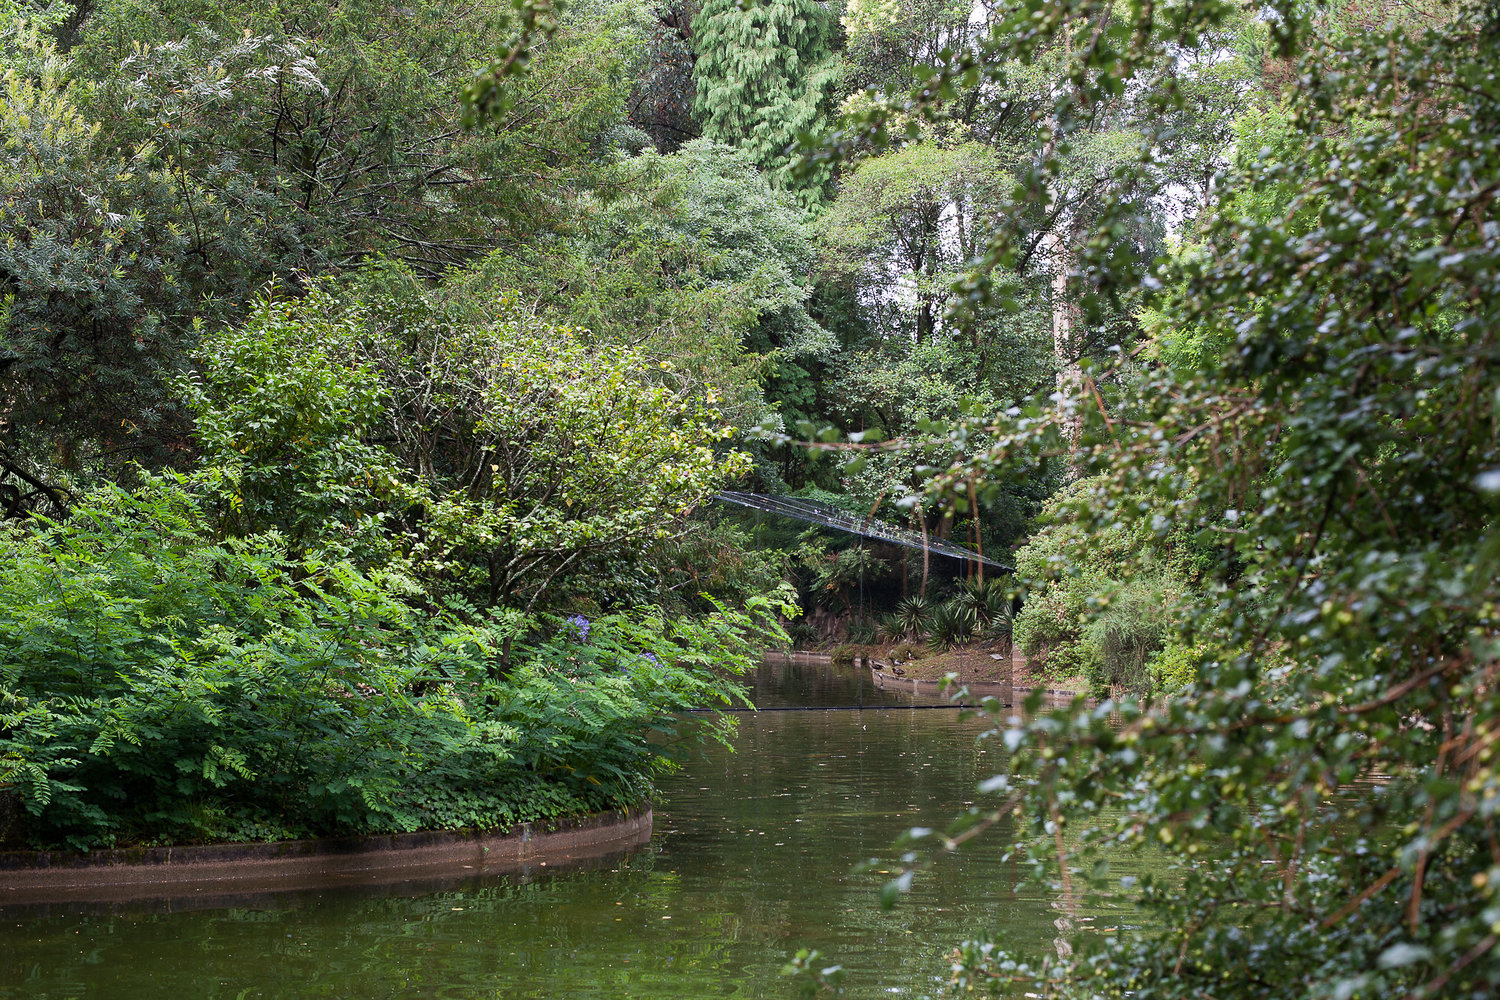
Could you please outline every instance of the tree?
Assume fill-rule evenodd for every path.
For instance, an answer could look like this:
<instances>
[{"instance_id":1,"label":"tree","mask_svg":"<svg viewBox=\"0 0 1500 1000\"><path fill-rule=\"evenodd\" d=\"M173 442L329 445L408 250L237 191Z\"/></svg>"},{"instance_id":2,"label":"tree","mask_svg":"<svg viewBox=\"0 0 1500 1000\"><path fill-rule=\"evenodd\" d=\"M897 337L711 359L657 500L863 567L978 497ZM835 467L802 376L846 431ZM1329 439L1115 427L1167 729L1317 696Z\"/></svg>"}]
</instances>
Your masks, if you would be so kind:
<instances>
[{"instance_id":1,"label":"tree","mask_svg":"<svg viewBox=\"0 0 1500 1000\"><path fill-rule=\"evenodd\" d=\"M402 259L428 276L563 223L573 199L620 140L630 65L642 43L635 22L612 7L586 9L538 48L502 119L486 129L465 130L458 95L500 24L490 7L368 2L286 8L253 0L225 4L109 0L92 6L66 58L48 40L47 25L18 8L4 10L5 101L0 169L0 295L7 302L0 363L0 407L13 467L47 481L49 465L79 471L99 459L111 475L125 459L182 462L187 444L182 412L166 386L188 364L201 328L238 320L264 284L346 270L375 252Z\"/></svg>"},{"instance_id":2,"label":"tree","mask_svg":"<svg viewBox=\"0 0 1500 1000\"><path fill-rule=\"evenodd\" d=\"M656 379L680 392L701 396L707 385L721 398L725 418L742 429L770 420L801 420L812 398L813 372L832 355L836 344L809 311L815 260L811 236L792 194L774 189L746 151L696 139L669 156L648 152L619 165L617 183L578 203L581 218L573 236L533 246L520 253L497 253L456 280L481 299L500 288L515 288L558 322L587 329L598 342L633 345L656 362Z\"/></svg>"},{"instance_id":3,"label":"tree","mask_svg":"<svg viewBox=\"0 0 1500 1000\"><path fill-rule=\"evenodd\" d=\"M903 332L919 345L933 337L956 275L976 254L989 227L985 206L1005 178L989 148L974 142L946 143L934 141L909 143L892 152L863 160L841 182L837 199L821 220L829 269L858 276L873 297L899 296L914 305L912 320L900 324Z\"/></svg>"},{"instance_id":4,"label":"tree","mask_svg":"<svg viewBox=\"0 0 1500 1000\"><path fill-rule=\"evenodd\" d=\"M296 545L337 546L340 556L366 563L405 562L435 600L451 594L481 607L543 608L573 576L588 576L596 603L609 603L611 582L604 563L645 559L644 543L670 535L677 521L745 467L744 456L715 447L726 436L709 396L683 397L653 382L641 353L625 345L589 344L581 331L535 319L508 296L490 299L486 308L445 299L398 265L384 265L345 285L317 284L301 300L264 302L243 327L211 333L204 343L204 375L191 393L206 461L226 485L220 514L234 535L278 530Z\"/></svg>"},{"instance_id":5,"label":"tree","mask_svg":"<svg viewBox=\"0 0 1500 1000\"><path fill-rule=\"evenodd\" d=\"M1213 566L1217 553L1183 530L1161 534L1145 516L1087 531L1080 525L1077 511L1088 505L1102 484L1094 478L1067 485L1047 502L1031 535L1015 555L1016 575L1028 583L1026 602L1014 622L1014 638L1034 667L1052 677L1081 676L1096 696L1170 694L1194 678L1175 663L1189 651L1179 637L1179 624L1207 598L1197 585L1205 570Z\"/></svg>"},{"instance_id":6,"label":"tree","mask_svg":"<svg viewBox=\"0 0 1500 1000\"><path fill-rule=\"evenodd\" d=\"M842 23L847 37L849 91L909 87L917 75L941 63L943 53L963 50L986 29L989 17L977 18L974 5L950 0L852 0L845 5Z\"/></svg>"},{"instance_id":7,"label":"tree","mask_svg":"<svg viewBox=\"0 0 1500 1000\"><path fill-rule=\"evenodd\" d=\"M1500 171L1500 22L1492 5L1319 9L1279 3L1266 29L1291 69L1284 107L1293 157L1240 149L1238 166L1209 188L1230 194L1203 218L1199 251L1147 264L1109 247L1140 206L1106 201L1075 259L1083 314L1138 285L1168 328L1218 347L1144 373L1112 410L1083 383L1061 408L1037 405L957 427L946 440L960 442L981 429L995 437L939 478L940 488L966 487L1012 462L1074 454L1090 480L1071 507L1083 531L1141 530L1160 540L1177 531L1215 559L1180 632L1198 679L1178 697L997 719L997 733L1014 752L1007 772L983 784L996 804L970 813L937 841L952 848L987 825L1002 825L1017 854L1051 875L1065 918L1081 890L1107 886L1107 850L1165 849L1174 870L1131 893L1150 919L1057 957L1008 955L990 942L966 942L954 960L954 987L1007 994L1018 982L1061 995L1161 997L1489 996L1500 984L1495 921L1499 863L1493 819L1500 792L1492 749L1500 723L1500 536L1495 531L1500 455L1493 429L1500 416L1500 235L1486 217ZM1168 111L1178 93L1141 86L1170 71L1178 52L1235 15L1227 4L1134 8L1128 21L1107 19L1120 8L1086 1L1025 8L983 49L930 80L907 110L1003 73L1006 59L1033 59L1067 35L1073 88L1058 96L1056 121L1066 122L1134 87ZM1005 210L986 261L1002 267L1022 254L1037 226L1021 203ZM1045 192L1062 160L1038 150L1033 177ZM1153 169L1155 142L1145 142L1138 170ZM1290 192L1282 213L1254 211ZM1077 451L1067 444L1074 420L1082 421Z\"/></svg>"},{"instance_id":8,"label":"tree","mask_svg":"<svg viewBox=\"0 0 1500 1000\"><path fill-rule=\"evenodd\" d=\"M112 148L101 139L101 124L85 114L71 66L48 39L43 24L18 10L0 12L0 48L5 58L0 105L0 353L0 435L18 467L45 477L44 465L76 467L101 454L148 455L178 431L165 377L178 370L193 337L193 313L215 314L199 297L214 287L214 276L191 251L191 205L216 213L226 210L210 193L179 182L141 150Z\"/></svg>"},{"instance_id":9,"label":"tree","mask_svg":"<svg viewBox=\"0 0 1500 1000\"><path fill-rule=\"evenodd\" d=\"M866 269L861 285L867 307L890 313L891 299L916 299L916 335L921 338L945 321L973 347L976 389L990 379L993 365L1015 369L1011 352L1035 350L1033 333L1043 324L1049 329L1048 366L1059 387L1078 381L1081 360L1102 357L1106 347L1133 342L1136 324L1128 305L1080 311L1074 292L1073 254L1106 202L1163 202L1182 184L1177 174L1154 162L1151 169L1121 170L1124 164L1138 165L1145 136L1165 131L1149 102L1118 92L1097 100L1083 113L1054 114L1054 99L1072 92L1066 66L1069 46L1053 39L1026 61L1002 56L981 42L996 16L937 4L863 3L851 7L845 17L857 59L881 54L882 71L868 70L876 88L845 101L845 110L855 122L879 108L880 128L842 132L846 171L827 221L830 264L848 275L857 261ZM896 94L944 66L956 73L978 50L992 53L983 86L924 89L921 106L902 107ZM1000 207L1020 192L1028 235L1005 264L986 257ZM1108 236L1112 251L1132 255L1154 252L1162 237L1161 221L1137 210ZM994 294L987 297L957 278L975 264ZM1195 105L1195 127L1204 132L1230 119ZM1181 60L1211 63L1214 57L1184 46ZM1196 157L1169 142L1173 166ZM1034 163L1056 161L1045 182L1033 174ZM906 265L907 275L889 274L898 260ZM893 284L912 286L896 297L889 290ZM892 134L904 136L892 150L887 141ZM1212 159L1195 147L1197 159Z\"/></svg>"},{"instance_id":10,"label":"tree","mask_svg":"<svg viewBox=\"0 0 1500 1000\"><path fill-rule=\"evenodd\" d=\"M591 22L568 20L531 55L528 74L514 85L511 104L489 129L461 129L457 92L505 24L492 6L398 5L379 0L333 5L299 5L293 12L255 0L224 4L185 0L164 5L113 0L91 16L75 58L99 76L93 99L115 140L158 149L177 172L208 184L274 220L278 256L262 265L259 281L271 270L346 268L373 251L402 259L432 275L556 222L568 186L593 163L625 116L627 68L641 42L633 24L597 9ZM236 267L234 256L208 247L218 267Z\"/></svg>"},{"instance_id":11,"label":"tree","mask_svg":"<svg viewBox=\"0 0 1500 1000\"><path fill-rule=\"evenodd\" d=\"M708 0L694 19L693 30L697 58L693 67L694 109L707 138L748 150L758 164L780 184L789 185L790 150L800 134L819 130L830 107L839 76L839 63L832 50L834 22L829 9L817 0L759 0L745 5L736 0ZM828 178L813 176L795 184L812 198Z\"/></svg>"},{"instance_id":12,"label":"tree","mask_svg":"<svg viewBox=\"0 0 1500 1000\"><path fill-rule=\"evenodd\" d=\"M648 45L643 67L630 100L630 122L650 136L659 152L672 152L682 143L700 137L701 131L693 117L694 91L692 71L694 63L692 25L701 5L696 0L668 0L652 5L652 22L647 26Z\"/></svg>"}]
</instances>

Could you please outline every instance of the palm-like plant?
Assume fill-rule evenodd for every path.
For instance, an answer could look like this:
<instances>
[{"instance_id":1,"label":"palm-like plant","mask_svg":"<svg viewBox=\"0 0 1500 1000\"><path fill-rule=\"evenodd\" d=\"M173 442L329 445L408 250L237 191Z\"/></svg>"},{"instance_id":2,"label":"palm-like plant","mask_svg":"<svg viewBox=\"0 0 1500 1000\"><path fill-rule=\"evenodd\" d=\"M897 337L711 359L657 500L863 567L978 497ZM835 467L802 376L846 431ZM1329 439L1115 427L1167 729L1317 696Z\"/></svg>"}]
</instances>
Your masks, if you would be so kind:
<instances>
[{"instance_id":1,"label":"palm-like plant","mask_svg":"<svg viewBox=\"0 0 1500 1000\"><path fill-rule=\"evenodd\" d=\"M965 582L950 602L963 608L976 619L978 636L988 640L1008 640L1011 636L1013 617L1012 598L1004 580L993 579L980 583Z\"/></svg>"},{"instance_id":2,"label":"palm-like plant","mask_svg":"<svg viewBox=\"0 0 1500 1000\"><path fill-rule=\"evenodd\" d=\"M1004 604L994 610L988 620L983 624L980 634L983 639L991 641L1002 641L1008 643L1012 640L1013 633L1014 613L1008 597Z\"/></svg>"},{"instance_id":3,"label":"palm-like plant","mask_svg":"<svg viewBox=\"0 0 1500 1000\"><path fill-rule=\"evenodd\" d=\"M992 579L979 583L965 580L951 600L958 604L972 608L977 617L986 622L990 620L1007 614L1010 606L1010 595L1004 579Z\"/></svg>"},{"instance_id":4,"label":"palm-like plant","mask_svg":"<svg viewBox=\"0 0 1500 1000\"><path fill-rule=\"evenodd\" d=\"M880 617L877 622L878 630L878 640L883 643L892 644L902 642L908 637L908 633L901 619L896 614L888 614Z\"/></svg>"},{"instance_id":5,"label":"palm-like plant","mask_svg":"<svg viewBox=\"0 0 1500 1000\"><path fill-rule=\"evenodd\" d=\"M931 614L928 633L928 644L939 650L951 649L970 640L979 626L979 619L972 604L957 600L950 600L934 608Z\"/></svg>"},{"instance_id":6,"label":"palm-like plant","mask_svg":"<svg viewBox=\"0 0 1500 1000\"><path fill-rule=\"evenodd\" d=\"M893 614L888 617L891 623L900 630L899 637L904 638L918 639L924 636L929 628L934 606L925 596L916 595L906 598L899 602Z\"/></svg>"}]
</instances>

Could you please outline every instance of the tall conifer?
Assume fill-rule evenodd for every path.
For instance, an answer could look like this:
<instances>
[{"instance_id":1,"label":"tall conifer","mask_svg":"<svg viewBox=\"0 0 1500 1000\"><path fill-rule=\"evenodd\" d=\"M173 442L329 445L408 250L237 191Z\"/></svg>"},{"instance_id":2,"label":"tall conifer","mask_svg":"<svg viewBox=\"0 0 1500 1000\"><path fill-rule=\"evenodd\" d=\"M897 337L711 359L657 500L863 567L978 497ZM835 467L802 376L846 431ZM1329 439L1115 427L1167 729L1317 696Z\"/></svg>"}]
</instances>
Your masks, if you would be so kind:
<instances>
[{"instance_id":1,"label":"tall conifer","mask_svg":"<svg viewBox=\"0 0 1500 1000\"><path fill-rule=\"evenodd\" d=\"M693 106L707 138L747 149L780 187L799 186L811 196L821 185L821 177L794 185L789 176L790 156L787 151L799 133L818 128L832 104L840 66L832 50L836 22L827 7L816 0L708 0L693 22L698 55L693 72L696 92Z\"/></svg>"}]
</instances>

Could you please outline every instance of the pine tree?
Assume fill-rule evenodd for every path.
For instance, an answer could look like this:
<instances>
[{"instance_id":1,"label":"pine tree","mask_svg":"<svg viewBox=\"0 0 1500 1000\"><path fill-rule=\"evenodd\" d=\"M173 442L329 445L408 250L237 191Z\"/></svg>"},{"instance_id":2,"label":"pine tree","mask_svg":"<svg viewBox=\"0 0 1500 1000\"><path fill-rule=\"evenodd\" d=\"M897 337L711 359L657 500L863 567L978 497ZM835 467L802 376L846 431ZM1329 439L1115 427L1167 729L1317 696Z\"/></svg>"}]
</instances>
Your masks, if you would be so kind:
<instances>
[{"instance_id":1,"label":"pine tree","mask_svg":"<svg viewBox=\"0 0 1500 1000\"><path fill-rule=\"evenodd\" d=\"M835 23L826 5L813 0L708 0L692 24L698 54L693 73L696 90L694 108L707 138L748 150L779 186L799 188L814 199L824 177L794 182L788 174L792 158L787 151L799 133L819 128L831 106L839 73L839 62L832 51Z\"/></svg>"}]
</instances>

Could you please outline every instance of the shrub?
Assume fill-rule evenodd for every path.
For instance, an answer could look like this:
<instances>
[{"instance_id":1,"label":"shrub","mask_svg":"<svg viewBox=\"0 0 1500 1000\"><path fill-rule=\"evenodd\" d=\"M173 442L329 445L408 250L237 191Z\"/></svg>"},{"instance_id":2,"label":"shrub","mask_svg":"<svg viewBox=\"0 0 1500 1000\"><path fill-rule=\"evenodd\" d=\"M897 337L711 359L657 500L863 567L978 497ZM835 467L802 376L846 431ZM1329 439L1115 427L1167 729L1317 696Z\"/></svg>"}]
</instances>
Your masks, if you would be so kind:
<instances>
[{"instance_id":1,"label":"shrub","mask_svg":"<svg viewBox=\"0 0 1500 1000\"><path fill-rule=\"evenodd\" d=\"M711 393L685 395L653 384L647 359L635 349L591 343L582 331L546 325L503 296L481 303L449 304L398 265L379 264L346 283L317 282L301 300L265 302L242 327L205 335L202 377L184 387L195 412L206 462L221 474L226 492L219 514L227 531L240 534L276 528L299 545L338 545L366 565L405 559L435 597L455 596L480 606L541 606L574 574L589 577L589 591L604 600L617 578L629 578L633 594L651 543L747 464L744 454L720 446L725 432Z\"/></svg>"},{"instance_id":2,"label":"shrub","mask_svg":"<svg viewBox=\"0 0 1500 1000\"><path fill-rule=\"evenodd\" d=\"M0 532L0 553L11 573L0 595L0 793L21 798L27 839L36 846L169 842L409 830L434 826L495 825L639 801L673 753L686 708L720 706L736 695L732 674L752 662L752 642L780 636L764 601L745 614L719 609L705 617L668 620L654 611L607 616L592 622L586 637L560 619L484 615L466 623L450 612L413 610L414 584L398 574L293 552L275 530L236 539L212 536L199 481L149 478L134 493L111 488L85 497L67 522L11 526ZM505 641L514 640L515 669L503 672Z\"/></svg>"},{"instance_id":3,"label":"shrub","mask_svg":"<svg viewBox=\"0 0 1500 1000\"><path fill-rule=\"evenodd\" d=\"M928 636L928 644L939 651L951 649L972 639L979 626L979 619L973 608L966 604L949 600L935 607L931 615Z\"/></svg>"},{"instance_id":4,"label":"shrub","mask_svg":"<svg viewBox=\"0 0 1500 1000\"><path fill-rule=\"evenodd\" d=\"M1154 654L1147 665L1156 689L1168 694L1176 692L1193 685L1199 677L1199 660L1207 651L1207 646L1202 644L1188 645L1173 637Z\"/></svg>"},{"instance_id":5,"label":"shrub","mask_svg":"<svg viewBox=\"0 0 1500 1000\"><path fill-rule=\"evenodd\" d=\"M1169 532L1161 539L1152 533L1148 516L1086 534L1077 521L1093 502L1099 480L1090 478L1067 487L1048 503L1040 529L1017 554L1017 575L1042 584L1026 595L1026 602L1012 622L1012 638L1049 676L1083 675L1097 695L1121 688L1140 693L1153 689L1153 675L1146 664L1175 634L1181 611L1194 593L1192 581L1203 559L1194 544ZM1135 496L1130 504L1150 510L1150 499Z\"/></svg>"},{"instance_id":6,"label":"shrub","mask_svg":"<svg viewBox=\"0 0 1500 1000\"><path fill-rule=\"evenodd\" d=\"M923 639L930 625L934 604L924 596L914 595L900 601L891 617L898 629L901 637L917 640Z\"/></svg>"}]
</instances>

